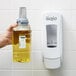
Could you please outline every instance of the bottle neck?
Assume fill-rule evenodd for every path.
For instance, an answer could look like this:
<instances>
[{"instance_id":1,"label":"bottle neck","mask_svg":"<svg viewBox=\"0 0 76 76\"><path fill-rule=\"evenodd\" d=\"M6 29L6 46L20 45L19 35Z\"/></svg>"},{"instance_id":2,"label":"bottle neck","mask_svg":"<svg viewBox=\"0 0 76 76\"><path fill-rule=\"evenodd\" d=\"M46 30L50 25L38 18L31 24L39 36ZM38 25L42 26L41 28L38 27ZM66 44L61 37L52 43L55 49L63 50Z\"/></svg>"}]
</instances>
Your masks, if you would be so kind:
<instances>
[{"instance_id":1,"label":"bottle neck","mask_svg":"<svg viewBox=\"0 0 76 76\"><path fill-rule=\"evenodd\" d=\"M28 22L29 23L27 18L18 18L17 21L18 25L21 26L26 26L24 27L28 26Z\"/></svg>"},{"instance_id":2,"label":"bottle neck","mask_svg":"<svg viewBox=\"0 0 76 76\"><path fill-rule=\"evenodd\" d=\"M29 23L27 18L19 18L17 19L18 27L21 31L22 28L22 30L24 29L27 30L25 29L29 30L29 24L28 26Z\"/></svg>"},{"instance_id":3,"label":"bottle neck","mask_svg":"<svg viewBox=\"0 0 76 76\"><path fill-rule=\"evenodd\" d=\"M18 29L21 30L30 30L30 26L28 24L24 24L18 23Z\"/></svg>"},{"instance_id":4,"label":"bottle neck","mask_svg":"<svg viewBox=\"0 0 76 76\"><path fill-rule=\"evenodd\" d=\"M18 26L27 27L29 25L27 24L18 23Z\"/></svg>"}]
</instances>

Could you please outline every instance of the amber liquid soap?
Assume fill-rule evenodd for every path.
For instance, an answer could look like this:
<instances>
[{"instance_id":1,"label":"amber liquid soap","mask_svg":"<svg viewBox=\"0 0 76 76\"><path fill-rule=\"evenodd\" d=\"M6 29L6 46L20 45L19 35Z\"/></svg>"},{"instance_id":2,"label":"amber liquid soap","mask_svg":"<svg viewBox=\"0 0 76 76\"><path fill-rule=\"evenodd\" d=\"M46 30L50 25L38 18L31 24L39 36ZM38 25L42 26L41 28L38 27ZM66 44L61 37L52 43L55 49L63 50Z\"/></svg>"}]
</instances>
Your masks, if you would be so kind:
<instances>
[{"instance_id":1,"label":"amber liquid soap","mask_svg":"<svg viewBox=\"0 0 76 76\"><path fill-rule=\"evenodd\" d=\"M31 32L30 28L28 24L28 22L25 18L24 20L19 19L18 26L19 27L16 27L13 31L12 41L13 49L13 61L16 62L30 62L31 59L30 59L31 45ZM21 6L20 10L23 10L26 8L22 7ZM22 16L24 16L23 14ZM23 11L23 12L24 12L25 11ZM21 21L20 22L20 20L21 20Z\"/></svg>"},{"instance_id":2,"label":"amber liquid soap","mask_svg":"<svg viewBox=\"0 0 76 76\"><path fill-rule=\"evenodd\" d=\"M13 56L14 62L29 62L30 60L30 54L31 46L30 48L31 44L31 37L30 32L32 31L28 30L26 31L20 30L22 31L13 31L13 52L14 50ZM23 39L20 39L21 38Z\"/></svg>"}]
</instances>

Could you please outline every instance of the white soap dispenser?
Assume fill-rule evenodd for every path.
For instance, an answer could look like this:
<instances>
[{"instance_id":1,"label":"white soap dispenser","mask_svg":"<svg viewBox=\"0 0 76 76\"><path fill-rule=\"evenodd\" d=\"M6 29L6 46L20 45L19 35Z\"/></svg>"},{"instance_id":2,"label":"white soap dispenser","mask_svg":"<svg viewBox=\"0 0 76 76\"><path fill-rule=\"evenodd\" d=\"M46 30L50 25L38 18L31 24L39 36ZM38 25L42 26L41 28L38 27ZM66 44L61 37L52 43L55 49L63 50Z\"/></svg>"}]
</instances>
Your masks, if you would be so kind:
<instances>
[{"instance_id":1,"label":"white soap dispenser","mask_svg":"<svg viewBox=\"0 0 76 76\"><path fill-rule=\"evenodd\" d=\"M62 56L62 16L58 13L52 12L48 12L44 14L43 17L43 22L44 30L43 35L44 33L44 37L43 41L44 39L44 44L43 44L45 48L43 52L43 54L44 64L47 69L56 69L60 67L61 66Z\"/></svg>"}]
</instances>

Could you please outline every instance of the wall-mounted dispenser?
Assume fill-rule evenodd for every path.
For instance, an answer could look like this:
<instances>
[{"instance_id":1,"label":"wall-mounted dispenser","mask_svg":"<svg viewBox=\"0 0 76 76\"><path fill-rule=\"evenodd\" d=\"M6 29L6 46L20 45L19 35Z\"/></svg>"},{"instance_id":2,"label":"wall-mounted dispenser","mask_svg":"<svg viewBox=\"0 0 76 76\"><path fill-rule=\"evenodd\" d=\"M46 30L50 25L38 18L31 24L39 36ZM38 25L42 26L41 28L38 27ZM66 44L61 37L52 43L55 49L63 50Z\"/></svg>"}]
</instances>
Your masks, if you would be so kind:
<instances>
[{"instance_id":1,"label":"wall-mounted dispenser","mask_svg":"<svg viewBox=\"0 0 76 76\"><path fill-rule=\"evenodd\" d=\"M44 61L43 59L45 67L48 69L55 69L60 67L61 66L62 56L62 16L58 13L53 12L51 13L52 12L48 12L43 15L44 16L43 19L44 33L43 31L44 37L44 48L45 48L43 52L43 57Z\"/></svg>"}]
</instances>

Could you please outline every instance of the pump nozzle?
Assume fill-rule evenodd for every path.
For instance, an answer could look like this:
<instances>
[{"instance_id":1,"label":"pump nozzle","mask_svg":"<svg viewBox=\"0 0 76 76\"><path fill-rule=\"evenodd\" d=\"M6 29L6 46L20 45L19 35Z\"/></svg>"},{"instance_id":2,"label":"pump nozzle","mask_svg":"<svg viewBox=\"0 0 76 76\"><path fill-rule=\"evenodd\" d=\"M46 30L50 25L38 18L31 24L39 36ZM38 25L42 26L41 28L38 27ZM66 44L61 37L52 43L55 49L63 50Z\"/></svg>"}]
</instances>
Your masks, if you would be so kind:
<instances>
[{"instance_id":1,"label":"pump nozzle","mask_svg":"<svg viewBox=\"0 0 76 76\"><path fill-rule=\"evenodd\" d=\"M28 24L28 20L26 16L26 7L20 7L19 10L19 18L17 19L17 23L24 24Z\"/></svg>"},{"instance_id":2,"label":"pump nozzle","mask_svg":"<svg viewBox=\"0 0 76 76\"><path fill-rule=\"evenodd\" d=\"M26 7L20 7L19 12L19 18L25 18L26 16Z\"/></svg>"}]
</instances>

